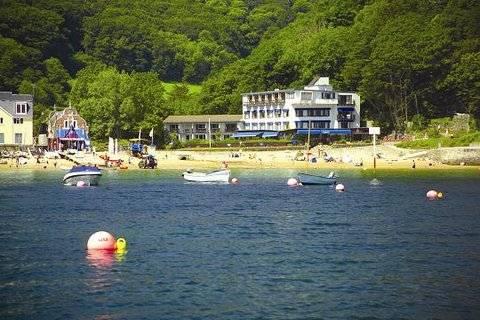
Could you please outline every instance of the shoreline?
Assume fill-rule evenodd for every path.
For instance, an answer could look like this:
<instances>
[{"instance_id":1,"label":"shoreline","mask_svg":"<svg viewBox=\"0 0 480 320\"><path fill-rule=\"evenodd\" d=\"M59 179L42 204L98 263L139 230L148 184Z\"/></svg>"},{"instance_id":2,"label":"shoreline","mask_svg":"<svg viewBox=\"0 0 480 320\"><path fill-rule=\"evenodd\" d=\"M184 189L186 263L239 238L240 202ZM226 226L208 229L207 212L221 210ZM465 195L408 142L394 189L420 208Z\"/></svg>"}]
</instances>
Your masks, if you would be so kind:
<instances>
[{"instance_id":1,"label":"shoreline","mask_svg":"<svg viewBox=\"0 0 480 320\"><path fill-rule=\"evenodd\" d=\"M319 170L329 171L336 170L363 171L384 170L432 170L458 170L480 172L480 166L466 165L450 165L432 162L431 160L419 158L411 159L376 159L376 168L374 168L373 160L362 160L363 166L356 166L350 162L327 162L320 160L316 162L296 161L283 151L256 152L254 157L242 156L233 159L228 152L211 152L207 155L203 152L188 152L189 160L179 160L178 156L184 154L180 151L157 151L156 155L158 166L155 170L211 170L221 168L225 161L230 169L280 169ZM43 171L48 170L67 171L75 164L67 159L48 160L48 162L36 163L36 159L29 159L28 163L16 166L16 159L8 159L6 164L0 164L0 171L35 170ZM151 170L138 168L138 163L141 159L131 157L126 154L121 154L116 158L122 160L124 168L105 166L105 161L98 156L89 158L81 162L85 164L97 165L101 169L124 171ZM411 168L414 159L416 168Z\"/></svg>"}]
</instances>

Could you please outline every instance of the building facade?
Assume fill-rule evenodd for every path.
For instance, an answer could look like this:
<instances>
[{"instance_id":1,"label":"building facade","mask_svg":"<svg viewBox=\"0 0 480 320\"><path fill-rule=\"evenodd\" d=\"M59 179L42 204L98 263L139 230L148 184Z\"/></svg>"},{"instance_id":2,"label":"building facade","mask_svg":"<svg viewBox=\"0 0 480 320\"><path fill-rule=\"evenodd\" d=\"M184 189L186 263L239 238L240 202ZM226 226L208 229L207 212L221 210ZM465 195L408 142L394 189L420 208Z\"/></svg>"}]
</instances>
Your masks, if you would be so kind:
<instances>
[{"instance_id":1,"label":"building facade","mask_svg":"<svg viewBox=\"0 0 480 320\"><path fill-rule=\"evenodd\" d=\"M245 130L273 130L280 131L294 129L351 129L360 127L360 98L358 94L349 92L336 92L329 83L329 77L321 77L314 80L302 90L279 90L249 93L242 94L242 118Z\"/></svg>"},{"instance_id":2,"label":"building facade","mask_svg":"<svg viewBox=\"0 0 480 320\"><path fill-rule=\"evenodd\" d=\"M29 146L33 145L33 96L28 94L14 94L11 92L0 92L0 145L8 145Z\"/></svg>"},{"instance_id":3,"label":"building facade","mask_svg":"<svg viewBox=\"0 0 480 320\"><path fill-rule=\"evenodd\" d=\"M86 148L90 145L90 141L88 133L88 125L84 118L80 116L76 109L71 107L67 107L64 110L52 112L48 121L48 150L58 150L73 149L82 150Z\"/></svg>"},{"instance_id":4,"label":"building facade","mask_svg":"<svg viewBox=\"0 0 480 320\"><path fill-rule=\"evenodd\" d=\"M191 115L187 116L169 116L164 121L164 125L166 130L171 133L176 133L178 139L183 142L194 139L209 139L209 138L222 140L232 136L237 131L243 129L242 120L242 115Z\"/></svg>"}]
</instances>

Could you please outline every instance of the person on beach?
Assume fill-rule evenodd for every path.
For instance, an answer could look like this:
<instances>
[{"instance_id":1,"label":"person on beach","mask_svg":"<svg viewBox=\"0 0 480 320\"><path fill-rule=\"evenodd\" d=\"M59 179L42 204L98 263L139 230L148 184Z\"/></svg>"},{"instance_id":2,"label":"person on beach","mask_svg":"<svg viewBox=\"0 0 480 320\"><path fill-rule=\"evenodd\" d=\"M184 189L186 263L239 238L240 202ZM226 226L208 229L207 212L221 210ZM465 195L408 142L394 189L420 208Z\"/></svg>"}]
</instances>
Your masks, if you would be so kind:
<instances>
[{"instance_id":1,"label":"person on beach","mask_svg":"<svg viewBox=\"0 0 480 320\"><path fill-rule=\"evenodd\" d=\"M415 160L411 160L413 161L412 164L412 168L415 169L416 167L416 165Z\"/></svg>"}]
</instances>

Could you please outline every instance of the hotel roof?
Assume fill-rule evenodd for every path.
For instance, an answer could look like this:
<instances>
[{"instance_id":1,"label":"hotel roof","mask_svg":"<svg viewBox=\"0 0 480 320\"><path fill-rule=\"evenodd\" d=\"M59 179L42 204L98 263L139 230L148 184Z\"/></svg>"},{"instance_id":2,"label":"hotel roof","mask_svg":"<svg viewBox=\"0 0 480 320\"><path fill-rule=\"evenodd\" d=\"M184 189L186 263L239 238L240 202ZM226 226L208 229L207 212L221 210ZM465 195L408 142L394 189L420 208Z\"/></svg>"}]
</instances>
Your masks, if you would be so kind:
<instances>
[{"instance_id":1,"label":"hotel roof","mask_svg":"<svg viewBox=\"0 0 480 320\"><path fill-rule=\"evenodd\" d=\"M224 115L196 115L174 116L168 116L164 121L164 123L168 123L172 124L177 123L208 123L209 121L212 123L235 122L240 122L242 119L242 115L232 115L226 114Z\"/></svg>"}]
</instances>

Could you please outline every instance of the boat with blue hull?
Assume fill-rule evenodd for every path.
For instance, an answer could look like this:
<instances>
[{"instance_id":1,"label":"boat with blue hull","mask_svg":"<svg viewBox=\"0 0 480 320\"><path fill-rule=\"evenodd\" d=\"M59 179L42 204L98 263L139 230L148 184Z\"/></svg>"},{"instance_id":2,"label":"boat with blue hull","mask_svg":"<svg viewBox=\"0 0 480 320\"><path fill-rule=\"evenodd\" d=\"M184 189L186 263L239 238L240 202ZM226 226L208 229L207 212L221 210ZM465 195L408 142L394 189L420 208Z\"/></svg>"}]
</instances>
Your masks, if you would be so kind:
<instances>
[{"instance_id":1,"label":"boat with blue hull","mask_svg":"<svg viewBox=\"0 0 480 320\"><path fill-rule=\"evenodd\" d=\"M327 176L317 175L313 174L303 173L298 173L298 179L301 184L306 185L331 185L336 184L337 178L337 177L333 171Z\"/></svg>"},{"instance_id":2,"label":"boat with blue hull","mask_svg":"<svg viewBox=\"0 0 480 320\"><path fill-rule=\"evenodd\" d=\"M81 166L75 166L66 173L63 179L63 183L66 185L76 185L80 182L84 182L82 184L93 186L98 185L99 180L102 174L100 169L94 166L87 166L83 165Z\"/></svg>"}]
</instances>

